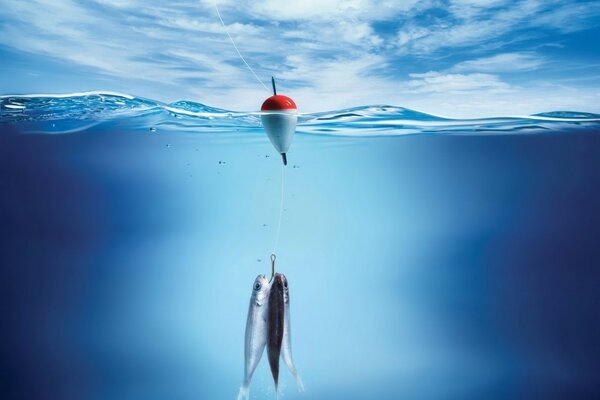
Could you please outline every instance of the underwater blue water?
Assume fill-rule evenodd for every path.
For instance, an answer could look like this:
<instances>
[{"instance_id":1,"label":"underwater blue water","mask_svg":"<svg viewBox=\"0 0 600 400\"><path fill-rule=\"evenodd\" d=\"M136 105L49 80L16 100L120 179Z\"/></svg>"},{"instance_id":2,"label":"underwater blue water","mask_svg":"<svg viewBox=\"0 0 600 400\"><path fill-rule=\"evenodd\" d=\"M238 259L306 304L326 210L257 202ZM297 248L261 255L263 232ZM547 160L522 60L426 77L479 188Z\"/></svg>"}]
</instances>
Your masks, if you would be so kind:
<instances>
[{"instance_id":1,"label":"underwater blue water","mask_svg":"<svg viewBox=\"0 0 600 400\"><path fill-rule=\"evenodd\" d=\"M307 391L298 394L289 371L281 368L282 399L468 399L599 398L600 384L600 115L559 111L533 116L462 120L446 119L398 107L379 105L302 115L285 170L285 204L276 268L289 279L294 357ZM282 163L261 128L259 114L221 110L186 101L170 104L107 92L64 96L0 97L0 301L3 322L0 331L0 399L235 399L243 374L243 344L247 307L255 276L269 273L280 201ZM274 399L273 385L265 356L251 386L252 399Z\"/></svg>"}]
</instances>

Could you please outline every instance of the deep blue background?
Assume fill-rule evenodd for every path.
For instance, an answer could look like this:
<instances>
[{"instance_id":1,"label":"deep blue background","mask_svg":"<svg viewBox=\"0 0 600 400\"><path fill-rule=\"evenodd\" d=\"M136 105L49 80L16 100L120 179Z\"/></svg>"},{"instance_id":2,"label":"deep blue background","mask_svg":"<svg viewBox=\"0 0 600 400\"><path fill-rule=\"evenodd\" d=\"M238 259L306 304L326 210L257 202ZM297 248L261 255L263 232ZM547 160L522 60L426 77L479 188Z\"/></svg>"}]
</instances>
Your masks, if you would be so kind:
<instances>
[{"instance_id":1,"label":"deep blue background","mask_svg":"<svg viewBox=\"0 0 600 400\"><path fill-rule=\"evenodd\" d=\"M465 399L600 398L600 131L580 131L525 136L424 136L360 139L297 136L286 172L286 207L278 266L290 279L295 358L308 390L298 396L287 371L282 372L284 398L319 399ZM234 398L242 378L245 315L252 282L257 273L267 273L278 201L280 163L263 136L237 141L189 134L151 134L104 125L92 131L57 136L20 134L14 125L0 126L0 399L207 399ZM264 359L251 388L255 398L274 398Z\"/></svg>"}]
</instances>

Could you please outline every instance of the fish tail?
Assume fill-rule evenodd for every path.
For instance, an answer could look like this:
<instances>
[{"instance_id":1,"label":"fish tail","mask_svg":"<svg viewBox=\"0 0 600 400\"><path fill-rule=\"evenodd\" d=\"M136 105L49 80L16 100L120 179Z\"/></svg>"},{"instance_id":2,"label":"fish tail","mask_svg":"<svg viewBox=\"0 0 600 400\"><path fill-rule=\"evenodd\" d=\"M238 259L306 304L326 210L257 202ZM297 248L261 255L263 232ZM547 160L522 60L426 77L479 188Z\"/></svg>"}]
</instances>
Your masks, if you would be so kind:
<instances>
[{"instance_id":1,"label":"fish tail","mask_svg":"<svg viewBox=\"0 0 600 400\"><path fill-rule=\"evenodd\" d=\"M297 386L299 392L304 392L304 386L301 378L300 377L296 368L291 360L291 355L288 354L290 353L283 353L283 358L287 365L296 382Z\"/></svg>"},{"instance_id":2,"label":"fish tail","mask_svg":"<svg viewBox=\"0 0 600 400\"><path fill-rule=\"evenodd\" d=\"M304 385L300 376L296 373L294 376L298 389L299 392L304 392L305 390Z\"/></svg>"},{"instance_id":3,"label":"fish tail","mask_svg":"<svg viewBox=\"0 0 600 400\"><path fill-rule=\"evenodd\" d=\"M248 400L249 398L249 385L246 383L244 383L240 388L237 398L237 400Z\"/></svg>"}]
</instances>

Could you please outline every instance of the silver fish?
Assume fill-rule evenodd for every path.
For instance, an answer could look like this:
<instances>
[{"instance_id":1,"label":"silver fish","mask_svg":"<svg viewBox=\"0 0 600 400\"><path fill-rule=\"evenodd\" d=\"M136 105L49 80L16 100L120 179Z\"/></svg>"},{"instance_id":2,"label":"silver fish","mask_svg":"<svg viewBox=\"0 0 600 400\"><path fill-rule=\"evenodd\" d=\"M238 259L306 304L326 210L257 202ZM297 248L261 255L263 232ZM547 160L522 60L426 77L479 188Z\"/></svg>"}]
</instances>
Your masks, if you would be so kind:
<instances>
[{"instance_id":1,"label":"silver fish","mask_svg":"<svg viewBox=\"0 0 600 400\"><path fill-rule=\"evenodd\" d=\"M244 380L240 388L237 399L242 400L249 398L249 388L253 374L263 354L267 339L268 329L268 308L270 288L270 284L264 275L259 275L255 280L249 306L245 336L245 369Z\"/></svg>"},{"instance_id":2,"label":"silver fish","mask_svg":"<svg viewBox=\"0 0 600 400\"><path fill-rule=\"evenodd\" d=\"M284 279L283 275L276 273L272 279L269 296L267 350L269 363L275 385L276 397L279 398L278 386L279 368L279 362L283 338L285 305L284 304Z\"/></svg>"},{"instance_id":3,"label":"silver fish","mask_svg":"<svg viewBox=\"0 0 600 400\"><path fill-rule=\"evenodd\" d=\"M296 381L297 386L299 391L304 391L304 386L293 361L291 341L291 323L290 312L289 289L288 282L285 276L282 273L284 292L283 290L284 298L284 322L283 337L281 351L281 356Z\"/></svg>"}]
</instances>

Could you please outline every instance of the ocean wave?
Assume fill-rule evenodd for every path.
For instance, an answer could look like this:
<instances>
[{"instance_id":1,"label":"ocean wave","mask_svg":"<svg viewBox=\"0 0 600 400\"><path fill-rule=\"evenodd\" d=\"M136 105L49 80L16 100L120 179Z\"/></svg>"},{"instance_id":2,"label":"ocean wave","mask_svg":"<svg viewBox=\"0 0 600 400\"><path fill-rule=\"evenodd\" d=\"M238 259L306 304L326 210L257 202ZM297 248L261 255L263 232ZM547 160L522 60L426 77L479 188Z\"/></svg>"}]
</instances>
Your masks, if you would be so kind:
<instances>
[{"instance_id":1,"label":"ocean wave","mask_svg":"<svg viewBox=\"0 0 600 400\"><path fill-rule=\"evenodd\" d=\"M162 102L114 92L86 92L59 95L44 94L0 96L0 124L21 124L24 131L40 133L69 133L87 129L91 126L112 122L130 127L164 131L209 132L233 131L238 132L261 130L260 112L244 112L221 109L190 101L179 101L167 104ZM563 130L567 128L587 127L600 125L600 114L568 111L555 111L527 116L515 116L469 119L454 119L424 113L401 107L386 105L369 105L331 111L314 113L299 113L297 132L303 134L346 136L391 136L417 134L501 134L534 133Z\"/></svg>"}]
</instances>

